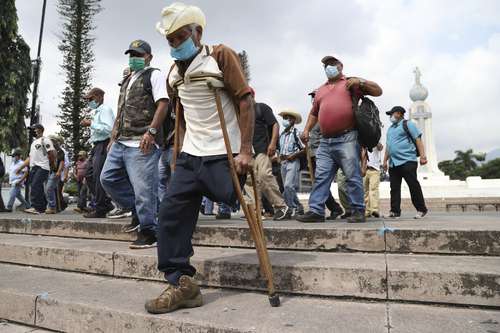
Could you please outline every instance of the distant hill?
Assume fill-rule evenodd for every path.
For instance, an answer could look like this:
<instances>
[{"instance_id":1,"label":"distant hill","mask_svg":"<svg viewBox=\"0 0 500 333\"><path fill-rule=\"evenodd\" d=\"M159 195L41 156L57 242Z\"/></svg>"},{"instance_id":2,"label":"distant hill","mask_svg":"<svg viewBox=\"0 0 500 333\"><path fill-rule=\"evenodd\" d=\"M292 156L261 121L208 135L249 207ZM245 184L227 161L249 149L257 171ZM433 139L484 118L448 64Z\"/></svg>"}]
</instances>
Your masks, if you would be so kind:
<instances>
[{"instance_id":1,"label":"distant hill","mask_svg":"<svg viewBox=\"0 0 500 333\"><path fill-rule=\"evenodd\" d=\"M498 148L491 151L486 154L486 158L485 162L487 162L494 159L499 158L500 158L500 148Z\"/></svg>"}]
</instances>

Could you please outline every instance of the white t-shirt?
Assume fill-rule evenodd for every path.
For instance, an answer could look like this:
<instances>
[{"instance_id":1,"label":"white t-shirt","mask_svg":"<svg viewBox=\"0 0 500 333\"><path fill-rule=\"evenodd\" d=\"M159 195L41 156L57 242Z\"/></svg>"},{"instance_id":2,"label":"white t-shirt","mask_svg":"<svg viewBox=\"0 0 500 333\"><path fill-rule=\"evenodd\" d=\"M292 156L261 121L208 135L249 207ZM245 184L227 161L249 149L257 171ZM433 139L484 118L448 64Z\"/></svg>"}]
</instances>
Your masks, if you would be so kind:
<instances>
[{"instance_id":1,"label":"white t-shirt","mask_svg":"<svg viewBox=\"0 0 500 333\"><path fill-rule=\"evenodd\" d=\"M50 171L50 166L48 156L48 152L55 150L52 142L49 138L41 137L42 138L35 139L32 144L30 148L30 155L29 153L30 161L30 168L35 166L39 166L43 169Z\"/></svg>"},{"instance_id":2,"label":"white t-shirt","mask_svg":"<svg viewBox=\"0 0 500 333\"><path fill-rule=\"evenodd\" d=\"M159 70L153 70L151 73L151 79L150 77L151 82L153 98L156 104L160 99L168 99L166 84L166 75ZM148 66L143 70L133 73L131 78L128 84L125 98L127 98L130 89L132 85L138 77L142 74L145 69L149 68ZM140 144L140 140L124 140L119 142L129 147L133 147L138 148Z\"/></svg>"},{"instance_id":3,"label":"white t-shirt","mask_svg":"<svg viewBox=\"0 0 500 333\"><path fill-rule=\"evenodd\" d=\"M374 168L375 170L380 171L381 163L381 151L376 148L378 147L374 147L370 153L368 150L368 157L367 166L370 167Z\"/></svg>"}]
</instances>

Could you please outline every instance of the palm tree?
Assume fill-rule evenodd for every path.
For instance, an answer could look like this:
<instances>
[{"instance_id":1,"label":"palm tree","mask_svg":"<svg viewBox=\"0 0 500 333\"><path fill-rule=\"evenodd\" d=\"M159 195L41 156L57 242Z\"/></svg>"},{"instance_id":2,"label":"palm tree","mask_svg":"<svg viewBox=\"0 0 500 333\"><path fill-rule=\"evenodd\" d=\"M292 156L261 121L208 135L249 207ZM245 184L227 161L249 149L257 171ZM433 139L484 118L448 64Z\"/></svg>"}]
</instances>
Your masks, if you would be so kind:
<instances>
[{"instance_id":1,"label":"palm tree","mask_svg":"<svg viewBox=\"0 0 500 333\"><path fill-rule=\"evenodd\" d=\"M456 157L453 161L456 165L461 165L466 173L470 172L478 167L478 166L477 162L481 162L485 160L485 156L487 156L483 153L477 153L475 154L472 149L469 149L464 152L465 151L457 150L455 151Z\"/></svg>"}]
</instances>

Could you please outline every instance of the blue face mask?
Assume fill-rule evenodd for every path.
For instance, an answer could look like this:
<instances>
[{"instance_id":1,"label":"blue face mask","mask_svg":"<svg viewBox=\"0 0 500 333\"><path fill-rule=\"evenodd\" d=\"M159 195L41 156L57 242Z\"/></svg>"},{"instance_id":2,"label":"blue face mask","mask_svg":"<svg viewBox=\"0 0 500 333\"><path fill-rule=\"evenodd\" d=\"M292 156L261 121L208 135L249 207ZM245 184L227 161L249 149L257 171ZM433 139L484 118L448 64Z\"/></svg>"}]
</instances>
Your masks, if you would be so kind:
<instances>
[{"instance_id":1,"label":"blue face mask","mask_svg":"<svg viewBox=\"0 0 500 333\"><path fill-rule=\"evenodd\" d=\"M332 79L338 76L339 75L339 71L337 67L338 66L335 66L329 65L325 67L325 72L328 79Z\"/></svg>"},{"instance_id":2,"label":"blue face mask","mask_svg":"<svg viewBox=\"0 0 500 333\"><path fill-rule=\"evenodd\" d=\"M190 59L195 56L198 51L198 49L194 43L192 37L188 37L184 42L180 44L177 48L171 47L170 54L174 59L182 61Z\"/></svg>"},{"instance_id":3,"label":"blue face mask","mask_svg":"<svg viewBox=\"0 0 500 333\"><path fill-rule=\"evenodd\" d=\"M98 104L95 100L90 100L92 101L89 101L87 105L90 109L94 109L98 108L99 105Z\"/></svg>"},{"instance_id":4,"label":"blue face mask","mask_svg":"<svg viewBox=\"0 0 500 333\"><path fill-rule=\"evenodd\" d=\"M287 119L283 119L282 124L285 128L288 128L290 125L290 121Z\"/></svg>"}]
</instances>

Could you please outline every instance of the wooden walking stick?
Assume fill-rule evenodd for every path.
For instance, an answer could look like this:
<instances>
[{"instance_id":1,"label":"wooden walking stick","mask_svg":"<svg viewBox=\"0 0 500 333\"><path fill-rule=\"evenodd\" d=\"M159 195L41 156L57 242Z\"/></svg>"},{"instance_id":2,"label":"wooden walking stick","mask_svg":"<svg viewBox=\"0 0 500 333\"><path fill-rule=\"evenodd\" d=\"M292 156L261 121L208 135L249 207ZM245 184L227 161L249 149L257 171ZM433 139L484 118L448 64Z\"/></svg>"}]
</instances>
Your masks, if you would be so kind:
<instances>
[{"instance_id":1,"label":"wooden walking stick","mask_svg":"<svg viewBox=\"0 0 500 333\"><path fill-rule=\"evenodd\" d=\"M240 182L235 168L233 154L229 139L220 97L219 91L224 88L223 82L216 79L211 79L207 81L208 87L213 90L216 102L217 110L223 134L224 142L226 147L231 176L237 196L247 220L252 237L254 240L262 274L267 280L267 284L269 296L269 301L272 307L276 307L280 305L279 295L275 291L272 270L263 232L262 223L259 218L260 213L256 213L252 205L247 204L242 194ZM250 171L255 193L255 176L252 170ZM260 209L260 205L257 202L257 205Z\"/></svg>"}]
</instances>

